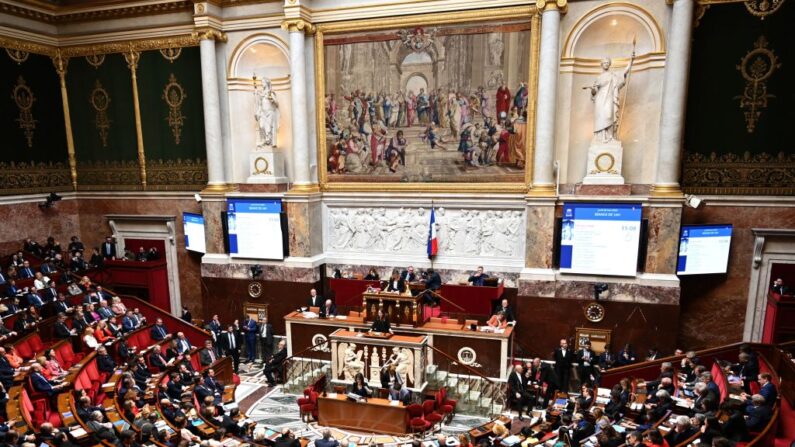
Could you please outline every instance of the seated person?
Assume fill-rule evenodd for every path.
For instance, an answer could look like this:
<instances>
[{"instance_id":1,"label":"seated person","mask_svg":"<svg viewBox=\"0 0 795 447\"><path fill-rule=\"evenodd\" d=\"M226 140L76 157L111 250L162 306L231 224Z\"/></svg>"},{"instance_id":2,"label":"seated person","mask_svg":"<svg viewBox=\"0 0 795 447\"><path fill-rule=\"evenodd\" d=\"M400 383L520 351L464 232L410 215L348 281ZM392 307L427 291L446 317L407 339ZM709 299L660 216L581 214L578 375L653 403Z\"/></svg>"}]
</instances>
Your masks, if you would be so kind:
<instances>
[{"instance_id":1,"label":"seated person","mask_svg":"<svg viewBox=\"0 0 795 447\"><path fill-rule=\"evenodd\" d=\"M323 306L320 307L319 312L319 318L328 318L336 316L336 307L334 303L333 303L331 299L326 299Z\"/></svg>"},{"instance_id":2,"label":"seated person","mask_svg":"<svg viewBox=\"0 0 795 447\"><path fill-rule=\"evenodd\" d=\"M397 382L401 382L400 376L396 372L396 366L394 363L386 367L382 368L381 375L380 374L381 387L386 389L390 389L393 384Z\"/></svg>"},{"instance_id":3,"label":"seated person","mask_svg":"<svg viewBox=\"0 0 795 447\"><path fill-rule=\"evenodd\" d=\"M398 381L395 381L393 385L390 389L388 397L389 401L400 401L405 405L409 405L411 401L411 392Z\"/></svg>"},{"instance_id":4,"label":"seated person","mask_svg":"<svg viewBox=\"0 0 795 447\"><path fill-rule=\"evenodd\" d=\"M404 282L411 283L416 281L417 279L413 266L409 266L407 269L401 272L400 277Z\"/></svg>"},{"instance_id":5,"label":"seated person","mask_svg":"<svg viewBox=\"0 0 795 447\"><path fill-rule=\"evenodd\" d=\"M690 419L686 416L679 415L676 419L675 427L664 436L669 446L677 446L693 436L697 431L691 427Z\"/></svg>"},{"instance_id":6,"label":"seated person","mask_svg":"<svg viewBox=\"0 0 795 447\"><path fill-rule=\"evenodd\" d=\"M763 397L767 406L771 407L776 404L778 397L778 392L775 386L772 382L772 376L768 373L762 373L758 375L758 382L760 386L758 394ZM752 404L752 396L742 392L741 396L746 399L747 403Z\"/></svg>"},{"instance_id":7,"label":"seated person","mask_svg":"<svg viewBox=\"0 0 795 447\"><path fill-rule=\"evenodd\" d=\"M476 273L475 271L468 279L469 284L473 286L483 286L485 280L489 278L489 275L484 273L484 269L482 266L478 266Z\"/></svg>"},{"instance_id":8,"label":"seated person","mask_svg":"<svg viewBox=\"0 0 795 447\"><path fill-rule=\"evenodd\" d=\"M487 326L497 329L504 329L507 327L508 323L505 317L505 313L499 312L492 316L487 322Z\"/></svg>"},{"instance_id":9,"label":"seated person","mask_svg":"<svg viewBox=\"0 0 795 447\"><path fill-rule=\"evenodd\" d=\"M90 327L87 327L84 332L83 339L85 349L90 350L95 350L99 345L99 343L94 335L94 329Z\"/></svg>"},{"instance_id":10,"label":"seated person","mask_svg":"<svg viewBox=\"0 0 795 447\"><path fill-rule=\"evenodd\" d=\"M442 281L440 275L434 269L430 268L426 270L425 286L428 291L424 294L423 299L424 304L432 306L438 306L440 303L440 298L436 294L442 286Z\"/></svg>"},{"instance_id":11,"label":"seated person","mask_svg":"<svg viewBox=\"0 0 795 447\"><path fill-rule=\"evenodd\" d=\"M515 323L515 316L511 307L509 303L508 299L502 298L500 305L495 308L494 314L501 312L505 315L505 317L509 324L511 323Z\"/></svg>"},{"instance_id":12,"label":"seated person","mask_svg":"<svg viewBox=\"0 0 795 447\"><path fill-rule=\"evenodd\" d=\"M383 309L379 307L376 317L371 326L371 332L388 333L392 333L391 327L389 322L385 317Z\"/></svg>"},{"instance_id":13,"label":"seated person","mask_svg":"<svg viewBox=\"0 0 795 447\"><path fill-rule=\"evenodd\" d=\"M380 277L375 268L370 268L367 275L363 278L366 280L378 280L381 278Z\"/></svg>"},{"instance_id":14,"label":"seated person","mask_svg":"<svg viewBox=\"0 0 795 447\"><path fill-rule=\"evenodd\" d=\"M399 277L397 270L393 270L391 277L388 282L386 290L388 292L396 292L401 294L405 293L406 289L406 284L404 280Z\"/></svg>"},{"instance_id":15,"label":"seated person","mask_svg":"<svg viewBox=\"0 0 795 447\"><path fill-rule=\"evenodd\" d=\"M751 403L746 408L746 425L749 431L754 432L762 432L772 417L772 412L771 407L767 405L765 398L760 394L755 394L751 396Z\"/></svg>"},{"instance_id":16,"label":"seated person","mask_svg":"<svg viewBox=\"0 0 795 447\"><path fill-rule=\"evenodd\" d=\"M362 373L357 373L354 379L351 389L351 393L358 395L365 398L372 396L372 390L366 382Z\"/></svg>"},{"instance_id":17,"label":"seated person","mask_svg":"<svg viewBox=\"0 0 795 447\"><path fill-rule=\"evenodd\" d=\"M161 341L165 339L168 335L168 330L164 327L162 319L158 318L154 326L150 330L151 334L151 338L156 341Z\"/></svg>"}]
</instances>

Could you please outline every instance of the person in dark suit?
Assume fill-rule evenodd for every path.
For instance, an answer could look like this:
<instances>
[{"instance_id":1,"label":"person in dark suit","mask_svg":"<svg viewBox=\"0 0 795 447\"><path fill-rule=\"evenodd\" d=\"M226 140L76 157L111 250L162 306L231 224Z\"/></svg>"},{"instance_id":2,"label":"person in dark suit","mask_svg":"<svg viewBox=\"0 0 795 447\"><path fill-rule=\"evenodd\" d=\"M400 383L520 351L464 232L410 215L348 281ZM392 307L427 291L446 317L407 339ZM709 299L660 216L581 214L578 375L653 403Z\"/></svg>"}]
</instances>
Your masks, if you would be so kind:
<instances>
[{"instance_id":1,"label":"person in dark suit","mask_svg":"<svg viewBox=\"0 0 795 447\"><path fill-rule=\"evenodd\" d=\"M331 299L327 299L324 304L324 305L320 307L319 314L319 318L328 318L336 316L336 307L334 303L333 303Z\"/></svg>"},{"instance_id":2,"label":"person in dark suit","mask_svg":"<svg viewBox=\"0 0 795 447\"><path fill-rule=\"evenodd\" d=\"M101 411L93 411L90 416L89 420L86 425L91 431L92 435L97 442L108 441L114 444L118 442L118 439L111 423L107 422L104 422L104 417Z\"/></svg>"},{"instance_id":3,"label":"person in dark suit","mask_svg":"<svg viewBox=\"0 0 795 447\"><path fill-rule=\"evenodd\" d=\"M53 312L56 314L65 313L69 311L70 307L66 300L66 296L62 293L58 293L57 299L53 306Z\"/></svg>"},{"instance_id":4,"label":"person in dark suit","mask_svg":"<svg viewBox=\"0 0 795 447\"><path fill-rule=\"evenodd\" d=\"M135 319L132 310L127 310L124 317L122 319L122 332L127 333L131 332L137 328Z\"/></svg>"},{"instance_id":5,"label":"person in dark suit","mask_svg":"<svg viewBox=\"0 0 795 447\"><path fill-rule=\"evenodd\" d=\"M366 382L362 373L357 373L354 379L354 381L351 387L351 393L352 393L364 398L371 397L373 393L372 394L372 390Z\"/></svg>"},{"instance_id":6,"label":"person in dark suit","mask_svg":"<svg viewBox=\"0 0 795 447\"><path fill-rule=\"evenodd\" d=\"M333 438L330 430L327 428L323 430L321 439L315 440L315 447L340 447L340 442Z\"/></svg>"},{"instance_id":7,"label":"person in dark suit","mask_svg":"<svg viewBox=\"0 0 795 447\"><path fill-rule=\"evenodd\" d=\"M743 382L743 389L746 394L751 394L751 383L758 383L758 379L759 371L758 362L753 362L750 353L744 352L740 352L738 359L738 363L732 366L731 369L732 373L740 377Z\"/></svg>"},{"instance_id":8,"label":"person in dark suit","mask_svg":"<svg viewBox=\"0 0 795 447\"><path fill-rule=\"evenodd\" d=\"M214 369L210 368L204 372L203 377L203 382L214 394L221 395L224 391L224 386L216 377Z\"/></svg>"},{"instance_id":9,"label":"person in dark suit","mask_svg":"<svg viewBox=\"0 0 795 447\"><path fill-rule=\"evenodd\" d=\"M172 372L169 377L169 381L167 386L167 390L166 392L169 398L175 401L180 401L184 387L181 378L180 374L177 372Z\"/></svg>"},{"instance_id":10,"label":"person in dark suit","mask_svg":"<svg viewBox=\"0 0 795 447\"><path fill-rule=\"evenodd\" d=\"M220 403L220 399L215 397L214 393L202 382L200 382L194 387L194 391L198 398L199 402L205 402L207 397L212 397L216 402L216 404Z\"/></svg>"},{"instance_id":11,"label":"person in dark suit","mask_svg":"<svg viewBox=\"0 0 795 447\"><path fill-rule=\"evenodd\" d=\"M57 300L58 294L56 285L55 281L51 280L48 285L48 287L42 290L43 301L47 303L52 302Z\"/></svg>"},{"instance_id":12,"label":"person in dark suit","mask_svg":"<svg viewBox=\"0 0 795 447\"><path fill-rule=\"evenodd\" d=\"M485 280L489 278L489 275L484 273L484 268L480 265L475 272L468 278L468 282L473 286L483 286Z\"/></svg>"},{"instance_id":13,"label":"person in dark suit","mask_svg":"<svg viewBox=\"0 0 795 447\"><path fill-rule=\"evenodd\" d=\"M285 340L281 340L278 345L277 351L271 359L264 365L263 372L267 379L269 386L274 386L276 382L273 373L281 369L283 363L287 357L286 343Z\"/></svg>"},{"instance_id":14,"label":"person in dark suit","mask_svg":"<svg viewBox=\"0 0 795 447\"><path fill-rule=\"evenodd\" d=\"M182 308L182 313L180 318L184 321L192 324L192 315L188 307L183 305Z\"/></svg>"},{"instance_id":15,"label":"person in dark suit","mask_svg":"<svg viewBox=\"0 0 795 447\"><path fill-rule=\"evenodd\" d=\"M168 367L168 363L165 358L162 354L162 350L160 345L154 345L152 351L149 355L149 365L154 368L155 368L160 372L166 371Z\"/></svg>"},{"instance_id":16,"label":"person in dark suit","mask_svg":"<svg viewBox=\"0 0 795 447\"><path fill-rule=\"evenodd\" d=\"M572 445L576 446L580 445L580 442L586 439L594 434L595 428L593 424L587 421L581 413L577 413L573 415L574 430L571 437Z\"/></svg>"},{"instance_id":17,"label":"person in dark suit","mask_svg":"<svg viewBox=\"0 0 795 447\"><path fill-rule=\"evenodd\" d=\"M397 292L403 294L406 290L406 284L404 280L400 278L400 277L395 269L392 274L388 282L386 289L387 292Z\"/></svg>"},{"instance_id":18,"label":"person in dark suit","mask_svg":"<svg viewBox=\"0 0 795 447\"><path fill-rule=\"evenodd\" d=\"M73 335L71 330L66 324L66 316L63 314L59 314L56 322L53 327L54 334L56 338L60 340L65 339L69 339Z\"/></svg>"},{"instance_id":19,"label":"person in dark suit","mask_svg":"<svg viewBox=\"0 0 795 447\"><path fill-rule=\"evenodd\" d=\"M383 367L381 371L380 376L381 387L385 389L390 389L393 384L397 382L401 382L400 376L396 372L396 368L395 364L390 364L389 366Z\"/></svg>"},{"instance_id":20,"label":"person in dark suit","mask_svg":"<svg viewBox=\"0 0 795 447\"><path fill-rule=\"evenodd\" d=\"M500 305L497 306L492 314L496 314L502 312L505 316L506 320L510 323L515 322L515 316L513 310L509 304L509 300L504 298L501 301Z\"/></svg>"},{"instance_id":21,"label":"person in dark suit","mask_svg":"<svg viewBox=\"0 0 795 447\"><path fill-rule=\"evenodd\" d=\"M235 407L230 409L229 413L224 415L220 424L221 428L225 430L228 435L236 436L240 436L241 432L241 429L237 422L237 418L239 414L239 408Z\"/></svg>"},{"instance_id":22,"label":"person in dark suit","mask_svg":"<svg viewBox=\"0 0 795 447\"><path fill-rule=\"evenodd\" d=\"M391 327L389 322L385 317L383 309L379 308L376 316L371 326L371 332L388 333L392 333Z\"/></svg>"},{"instance_id":23,"label":"person in dark suit","mask_svg":"<svg viewBox=\"0 0 795 447\"><path fill-rule=\"evenodd\" d=\"M324 302L323 297L317 294L317 290L313 288L310 291L310 296L308 299L307 303L307 307L320 307Z\"/></svg>"},{"instance_id":24,"label":"person in dark suit","mask_svg":"<svg viewBox=\"0 0 795 447\"><path fill-rule=\"evenodd\" d=\"M46 275L52 274L56 272L57 270L56 268L51 262L47 261L48 262L43 262L40 266L40 272Z\"/></svg>"},{"instance_id":25,"label":"person in dark suit","mask_svg":"<svg viewBox=\"0 0 795 447\"><path fill-rule=\"evenodd\" d=\"M104 257L100 253L100 249L95 247L92 251L91 257L89 258L89 262L90 266L97 268L102 268L104 263Z\"/></svg>"},{"instance_id":26,"label":"person in dark suit","mask_svg":"<svg viewBox=\"0 0 795 447\"><path fill-rule=\"evenodd\" d=\"M555 371L557 379L557 384L559 389L564 392L568 392L570 375L572 364L574 360L574 354L569 347L566 339L561 339L559 347L554 351Z\"/></svg>"},{"instance_id":27,"label":"person in dark suit","mask_svg":"<svg viewBox=\"0 0 795 447\"><path fill-rule=\"evenodd\" d=\"M281 435L274 440L274 447L300 447L300 443L288 428L284 428Z\"/></svg>"},{"instance_id":28,"label":"person in dark suit","mask_svg":"<svg viewBox=\"0 0 795 447\"><path fill-rule=\"evenodd\" d=\"M674 429L670 430L664 437L669 446L676 446L693 436L697 431L691 426L689 418L686 416L678 416L676 419L676 423Z\"/></svg>"},{"instance_id":29,"label":"person in dark suit","mask_svg":"<svg viewBox=\"0 0 795 447\"><path fill-rule=\"evenodd\" d=\"M110 374L114 373L116 368L116 364L112 357L109 355L105 346L100 346L97 351L97 355L96 357L98 370L104 373Z\"/></svg>"},{"instance_id":30,"label":"person in dark suit","mask_svg":"<svg viewBox=\"0 0 795 447\"><path fill-rule=\"evenodd\" d=\"M208 366L212 364L216 361L218 357L212 344L212 340L205 340L205 348L200 351L199 356L200 364L204 367Z\"/></svg>"},{"instance_id":31,"label":"person in dark suit","mask_svg":"<svg viewBox=\"0 0 795 447\"><path fill-rule=\"evenodd\" d=\"M273 330L272 326L268 321L267 315L259 320L259 325L257 330L262 352L263 361L266 361L272 355L273 347Z\"/></svg>"},{"instance_id":32,"label":"person in dark suit","mask_svg":"<svg viewBox=\"0 0 795 447\"><path fill-rule=\"evenodd\" d=\"M416 274L415 276L414 267L410 265L407 269L402 271L400 275L400 279L407 283L411 283L416 281L417 279Z\"/></svg>"},{"instance_id":33,"label":"person in dark suit","mask_svg":"<svg viewBox=\"0 0 795 447\"><path fill-rule=\"evenodd\" d=\"M578 364L578 373L581 383L591 385L596 381L596 370L593 366L596 359L596 354L591 349L591 345L590 341L586 341L581 349L578 350L576 354L576 360Z\"/></svg>"},{"instance_id":34,"label":"person in dark suit","mask_svg":"<svg viewBox=\"0 0 795 447\"><path fill-rule=\"evenodd\" d=\"M771 287L771 291L780 295L786 295L789 290L787 286L785 286L782 278L776 278L773 283Z\"/></svg>"},{"instance_id":35,"label":"person in dark suit","mask_svg":"<svg viewBox=\"0 0 795 447\"><path fill-rule=\"evenodd\" d=\"M511 395L509 397L508 401L516 404L518 411L520 421L524 420L523 413L530 400L530 396L526 390L527 379L524 375L522 365L514 365L514 371L508 376L508 385Z\"/></svg>"},{"instance_id":36,"label":"person in dark suit","mask_svg":"<svg viewBox=\"0 0 795 447\"><path fill-rule=\"evenodd\" d=\"M380 276L378 273L375 268L370 268L367 275L363 279L368 280L375 281L380 280Z\"/></svg>"},{"instance_id":37,"label":"person in dark suit","mask_svg":"<svg viewBox=\"0 0 795 447\"><path fill-rule=\"evenodd\" d=\"M22 267L18 269L18 277L22 279L24 279L33 278L35 274L33 270L30 266L29 261L25 260L23 263Z\"/></svg>"},{"instance_id":38,"label":"person in dark suit","mask_svg":"<svg viewBox=\"0 0 795 447\"><path fill-rule=\"evenodd\" d=\"M85 248L84 244L80 241L78 236L75 235L70 238L70 244L68 245L68 249L69 253L77 251L83 252Z\"/></svg>"},{"instance_id":39,"label":"person in dark suit","mask_svg":"<svg viewBox=\"0 0 795 447\"><path fill-rule=\"evenodd\" d=\"M557 387L555 374L553 368L547 363L541 362L540 358L536 357L528 364L525 370L526 380L526 387L544 398L543 399L542 408L547 408L549 402L552 398Z\"/></svg>"},{"instance_id":40,"label":"person in dark suit","mask_svg":"<svg viewBox=\"0 0 795 447\"><path fill-rule=\"evenodd\" d=\"M31 365L32 372L30 376L31 384L35 391L46 393L48 396L52 396L58 393L63 388L69 384L65 382L58 384L54 384L44 377L42 373L42 368L40 364L36 363Z\"/></svg>"},{"instance_id":41,"label":"person in dark suit","mask_svg":"<svg viewBox=\"0 0 795 447\"><path fill-rule=\"evenodd\" d=\"M161 318L157 318L155 325L150 329L151 339L157 341L162 341L166 339L169 333L167 329L164 327L163 322Z\"/></svg>"},{"instance_id":42,"label":"person in dark suit","mask_svg":"<svg viewBox=\"0 0 795 447\"><path fill-rule=\"evenodd\" d=\"M234 366L234 371L237 373L240 361L240 341L234 326L233 325L229 325L226 333L222 333L219 339L219 346L223 354L233 358Z\"/></svg>"},{"instance_id":43,"label":"person in dark suit","mask_svg":"<svg viewBox=\"0 0 795 447\"><path fill-rule=\"evenodd\" d=\"M116 259L117 254L116 253L116 247L111 236L107 236L105 239L105 242L102 243L100 252L105 260L109 260Z\"/></svg>"},{"instance_id":44,"label":"person in dark suit","mask_svg":"<svg viewBox=\"0 0 795 447\"><path fill-rule=\"evenodd\" d=\"M246 355L246 359L248 363L254 362L256 354L257 325L257 322L248 315L246 315L241 329L243 332L245 337Z\"/></svg>"},{"instance_id":45,"label":"person in dark suit","mask_svg":"<svg viewBox=\"0 0 795 447\"><path fill-rule=\"evenodd\" d=\"M440 275L434 269L430 268L426 270L426 275L425 286L428 291L423 295L423 303L432 306L438 306L440 303L440 298L433 293L438 293L442 286L442 281Z\"/></svg>"}]
</instances>

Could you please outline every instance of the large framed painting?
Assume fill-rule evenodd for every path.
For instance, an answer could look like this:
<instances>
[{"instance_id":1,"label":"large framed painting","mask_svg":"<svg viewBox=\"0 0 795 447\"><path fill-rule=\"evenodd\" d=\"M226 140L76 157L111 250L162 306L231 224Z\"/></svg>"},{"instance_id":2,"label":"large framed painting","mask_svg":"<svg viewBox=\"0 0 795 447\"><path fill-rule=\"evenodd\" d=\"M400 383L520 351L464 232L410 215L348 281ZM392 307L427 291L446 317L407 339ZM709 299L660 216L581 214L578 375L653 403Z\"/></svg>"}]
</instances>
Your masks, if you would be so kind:
<instances>
[{"instance_id":1,"label":"large framed painting","mask_svg":"<svg viewBox=\"0 0 795 447\"><path fill-rule=\"evenodd\" d=\"M315 53L318 81L318 137L321 187L326 190L453 190L526 191L531 178L537 78L538 18L534 6L456 13L433 14L400 18L320 24L317 29Z\"/></svg>"}]
</instances>

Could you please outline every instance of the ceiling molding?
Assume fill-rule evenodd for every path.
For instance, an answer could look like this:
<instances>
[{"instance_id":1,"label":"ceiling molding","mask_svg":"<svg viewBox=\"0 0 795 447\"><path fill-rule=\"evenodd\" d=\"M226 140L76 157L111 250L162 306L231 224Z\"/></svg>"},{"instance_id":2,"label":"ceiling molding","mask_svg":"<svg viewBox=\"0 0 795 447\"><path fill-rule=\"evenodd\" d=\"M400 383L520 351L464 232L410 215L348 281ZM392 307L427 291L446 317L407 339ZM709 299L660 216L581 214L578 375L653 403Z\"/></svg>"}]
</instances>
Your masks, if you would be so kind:
<instances>
[{"instance_id":1,"label":"ceiling molding","mask_svg":"<svg viewBox=\"0 0 795 447\"><path fill-rule=\"evenodd\" d=\"M0 0L0 12L35 20L50 24L60 24L136 17L181 12L193 12L193 3L189 0L152 0L127 2L115 1L94 1L84 2L80 6L74 5L61 6L36 0Z\"/></svg>"}]
</instances>

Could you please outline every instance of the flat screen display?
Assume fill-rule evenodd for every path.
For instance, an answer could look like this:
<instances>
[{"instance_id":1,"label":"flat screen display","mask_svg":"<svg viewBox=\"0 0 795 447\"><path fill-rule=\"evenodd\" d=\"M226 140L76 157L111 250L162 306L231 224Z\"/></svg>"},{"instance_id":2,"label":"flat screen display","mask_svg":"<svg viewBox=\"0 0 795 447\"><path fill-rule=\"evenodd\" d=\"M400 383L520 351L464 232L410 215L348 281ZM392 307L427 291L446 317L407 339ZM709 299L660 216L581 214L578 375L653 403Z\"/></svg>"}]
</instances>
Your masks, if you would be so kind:
<instances>
[{"instance_id":1,"label":"flat screen display","mask_svg":"<svg viewBox=\"0 0 795 447\"><path fill-rule=\"evenodd\" d=\"M205 231L204 218L201 214L187 213L183 213L183 229L186 249L192 251L202 253L206 253L205 240Z\"/></svg>"},{"instance_id":2,"label":"flat screen display","mask_svg":"<svg viewBox=\"0 0 795 447\"><path fill-rule=\"evenodd\" d=\"M642 206L638 203L564 203L561 227L560 273L569 273L620 276L635 276L637 272L637 262L641 229Z\"/></svg>"},{"instance_id":3,"label":"flat screen display","mask_svg":"<svg viewBox=\"0 0 795 447\"><path fill-rule=\"evenodd\" d=\"M241 258L282 260L284 255L281 220L280 214L282 209L280 200L262 199L229 199L227 205L228 241L230 256Z\"/></svg>"},{"instance_id":4,"label":"flat screen display","mask_svg":"<svg viewBox=\"0 0 795 447\"><path fill-rule=\"evenodd\" d=\"M677 269L677 275L714 274L727 273L727 269L732 233L732 224L720 224L718 225L685 225L681 227Z\"/></svg>"}]
</instances>

